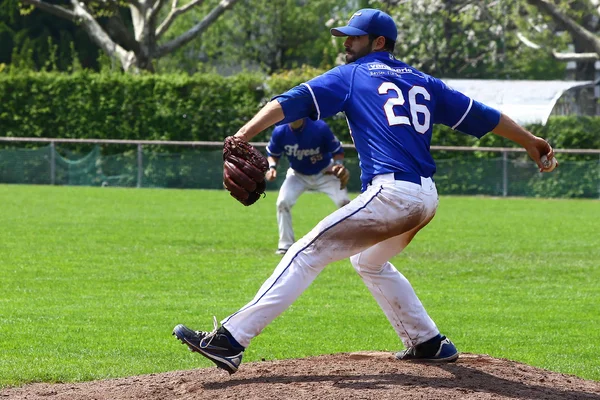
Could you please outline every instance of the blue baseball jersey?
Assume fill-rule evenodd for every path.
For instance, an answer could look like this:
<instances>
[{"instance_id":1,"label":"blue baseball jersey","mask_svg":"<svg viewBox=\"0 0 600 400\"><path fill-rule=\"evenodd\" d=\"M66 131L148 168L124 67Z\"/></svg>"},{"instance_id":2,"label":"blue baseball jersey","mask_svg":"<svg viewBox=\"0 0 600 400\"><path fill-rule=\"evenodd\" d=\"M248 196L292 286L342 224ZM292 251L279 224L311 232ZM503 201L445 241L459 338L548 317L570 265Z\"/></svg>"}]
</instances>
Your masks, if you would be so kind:
<instances>
[{"instance_id":1,"label":"blue baseball jersey","mask_svg":"<svg viewBox=\"0 0 600 400\"><path fill-rule=\"evenodd\" d=\"M285 117L280 124L306 116L315 119L325 118L343 111L346 115L351 134L360 160L363 191L375 175L396 172L409 172L425 177L432 177L436 169L430 150L433 124L440 123L467 134L481 137L498 125L500 112L474 100L463 94L448 87L440 80L424 73L398 60L389 52L374 52L357 60L353 63L337 67L276 97L283 109Z\"/></svg>"},{"instance_id":2,"label":"blue baseball jersey","mask_svg":"<svg viewBox=\"0 0 600 400\"><path fill-rule=\"evenodd\" d=\"M299 130L294 130L287 124L277 126L274 130L268 145L267 150L268 155L279 158L284 155L288 158L291 168L302 174L309 175L314 175L320 172L330 164L333 155L343 153L342 145L325 122L319 120L315 121L305 117L303 126Z\"/></svg>"}]
</instances>

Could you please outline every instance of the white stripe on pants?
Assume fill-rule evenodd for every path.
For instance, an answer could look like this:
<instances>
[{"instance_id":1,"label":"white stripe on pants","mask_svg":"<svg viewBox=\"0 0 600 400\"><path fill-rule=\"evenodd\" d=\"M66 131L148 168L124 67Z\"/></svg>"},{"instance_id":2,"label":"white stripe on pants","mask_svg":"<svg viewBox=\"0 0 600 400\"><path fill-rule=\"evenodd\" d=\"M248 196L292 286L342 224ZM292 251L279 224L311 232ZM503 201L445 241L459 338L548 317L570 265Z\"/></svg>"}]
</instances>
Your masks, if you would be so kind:
<instances>
[{"instance_id":1,"label":"white stripe on pants","mask_svg":"<svg viewBox=\"0 0 600 400\"><path fill-rule=\"evenodd\" d=\"M392 174L378 175L367 190L344 207L325 218L310 232L292 246L281 260L273 273L261 287L252 301L221 322L244 348L272 321L290 306L328 264L349 257L405 345L410 346L424 342L438 333L437 328L425 310L408 281L388 261L408 244L414 235L433 218L438 204L437 192L432 179L422 178L422 185L401 181L395 181Z\"/></svg>"}]
</instances>

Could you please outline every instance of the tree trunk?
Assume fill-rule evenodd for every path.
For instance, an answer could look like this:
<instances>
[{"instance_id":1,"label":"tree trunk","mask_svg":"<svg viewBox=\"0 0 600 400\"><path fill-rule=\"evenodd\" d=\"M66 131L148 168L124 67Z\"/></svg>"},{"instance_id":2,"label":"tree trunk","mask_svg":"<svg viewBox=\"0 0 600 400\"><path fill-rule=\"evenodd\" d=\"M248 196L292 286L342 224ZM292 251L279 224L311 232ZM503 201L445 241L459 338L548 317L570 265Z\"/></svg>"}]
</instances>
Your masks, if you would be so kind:
<instances>
[{"instance_id":1,"label":"tree trunk","mask_svg":"<svg viewBox=\"0 0 600 400\"><path fill-rule=\"evenodd\" d=\"M551 2L547 0L526 0L531 4L535 6L543 12L551 16L555 22L566 30L572 35L574 42L578 42L590 50L600 54L600 39L596 35L585 28L563 13Z\"/></svg>"},{"instance_id":2,"label":"tree trunk","mask_svg":"<svg viewBox=\"0 0 600 400\"><path fill-rule=\"evenodd\" d=\"M86 4L85 0L70 0L71 9L41 0L20 0L24 3L32 5L55 16L69 20L80 25L92 40L98 46L110 57L119 60L124 71L136 71L143 70L154 72L153 60L160 58L178 49L199 36L223 14L226 10L231 8L239 0L221 0L202 20L178 37L162 45L158 46L158 40L178 16L201 4L203 0L193 0L181 7L177 6L178 0L172 0L172 7L171 11L160 25L157 23L158 13L167 0L127 0L133 24L133 35L129 31L118 14L120 5L114 0L103 0L103 4L114 13L109 19L105 28L101 26Z\"/></svg>"}]
</instances>

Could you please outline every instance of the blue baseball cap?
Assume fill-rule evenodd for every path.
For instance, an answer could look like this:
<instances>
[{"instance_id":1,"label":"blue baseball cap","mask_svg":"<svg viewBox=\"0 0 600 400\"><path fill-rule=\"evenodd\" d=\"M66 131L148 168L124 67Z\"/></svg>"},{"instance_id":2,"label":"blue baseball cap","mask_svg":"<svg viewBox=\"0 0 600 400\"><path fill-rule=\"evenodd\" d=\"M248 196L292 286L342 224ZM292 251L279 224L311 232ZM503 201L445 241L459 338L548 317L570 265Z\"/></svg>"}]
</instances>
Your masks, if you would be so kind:
<instances>
[{"instance_id":1,"label":"blue baseball cap","mask_svg":"<svg viewBox=\"0 0 600 400\"><path fill-rule=\"evenodd\" d=\"M355 12L348 22L347 26L337 27L331 29L331 34L338 37L347 36L361 36L369 34L373 34L378 36L382 36L395 42L397 39L397 28L391 16L386 13L376 9L371 9L367 8Z\"/></svg>"}]
</instances>

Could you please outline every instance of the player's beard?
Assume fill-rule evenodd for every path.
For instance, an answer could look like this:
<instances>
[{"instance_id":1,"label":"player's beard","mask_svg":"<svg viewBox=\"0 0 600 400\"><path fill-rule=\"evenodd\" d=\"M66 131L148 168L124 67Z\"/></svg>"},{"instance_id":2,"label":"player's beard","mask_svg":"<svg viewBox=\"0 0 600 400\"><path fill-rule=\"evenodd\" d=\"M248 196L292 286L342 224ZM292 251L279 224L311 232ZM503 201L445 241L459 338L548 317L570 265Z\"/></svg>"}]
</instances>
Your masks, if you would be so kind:
<instances>
[{"instance_id":1,"label":"player's beard","mask_svg":"<svg viewBox=\"0 0 600 400\"><path fill-rule=\"evenodd\" d=\"M346 54L345 58L347 64L354 62L359 59L371 53L370 43L369 42L369 46L366 46L356 51L352 51L351 49L347 48L346 49Z\"/></svg>"}]
</instances>

